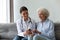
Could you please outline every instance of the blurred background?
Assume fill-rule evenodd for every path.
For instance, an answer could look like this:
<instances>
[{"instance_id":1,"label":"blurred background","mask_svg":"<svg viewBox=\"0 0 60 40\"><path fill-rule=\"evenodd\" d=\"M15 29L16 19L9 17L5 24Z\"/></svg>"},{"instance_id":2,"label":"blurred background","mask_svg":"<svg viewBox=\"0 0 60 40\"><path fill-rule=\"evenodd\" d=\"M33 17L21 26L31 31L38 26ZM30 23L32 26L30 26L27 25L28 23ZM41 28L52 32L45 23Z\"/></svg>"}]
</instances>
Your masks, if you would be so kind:
<instances>
[{"instance_id":1,"label":"blurred background","mask_svg":"<svg viewBox=\"0 0 60 40\"><path fill-rule=\"evenodd\" d=\"M16 20L20 18L20 11L19 13L20 7L25 6L28 8L29 12L29 16L36 21L39 21L37 10L38 8L42 7L48 9L48 10L50 13L49 19L50 19L54 22L60 22L60 14L59 16L60 12L60 0L0 0L0 23L5 23L16 22Z\"/></svg>"},{"instance_id":2,"label":"blurred background","mask_svg":"<svg viewBox=\"0 0 60 40\"><path fill-rule=\"evenodd\" d=\"M60 0L0 0L0 40L13 40L13 39L17 34L17 32L16 23L15 23L17 20L18 19L21 17L20 14L20 7L25 6L28 8L29 12L29 16L37 22L40 20L38 16L37 9L42 7L47 9L48 10L50 14L49 19L53 21L54 22L55 30L55 34L56 40L60 40L60 35L59 37L60 33Z\"/></svg>"},{"instance_id":3,"label":"blurred background","mask_svg":"<svg viewBox=\"0 0 60 40\"><path fill-rule=\"evenodd\" d=\"M49 19L50 19L54 22L60 22L60 14L59 16L60 12L60 0L14 0L14 22L20 17L19 12L19 8L22 6L26 6L29 10L30 17L36 21L39 21L37 10L38 8L42 7L48 9L49 13L50 11L50 15Z\"/></svg>"}]
</instances>

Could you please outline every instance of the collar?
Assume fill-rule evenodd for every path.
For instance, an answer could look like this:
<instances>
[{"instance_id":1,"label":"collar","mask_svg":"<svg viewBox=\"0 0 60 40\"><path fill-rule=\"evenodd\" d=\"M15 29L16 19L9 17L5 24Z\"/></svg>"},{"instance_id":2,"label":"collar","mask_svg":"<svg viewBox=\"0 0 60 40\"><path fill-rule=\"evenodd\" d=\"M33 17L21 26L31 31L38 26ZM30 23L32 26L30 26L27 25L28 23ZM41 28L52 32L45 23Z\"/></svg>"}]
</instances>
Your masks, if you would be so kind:
<instances>
[{"instance_id":1,"label":"collar","mask_svg":"<svg viewBox=\"0 0 60 40\"><path fill-rule=\"evenodd\" d=\"M50 19L46 19L44 22L40 22L42 23L46 22Z\"/></svg>"},{"instance_id":2,"label":"collar","mask_svg":"<svg viewBox=\"0 0 60 40\"><path fill-rule=\"evenodd\" d=\"M27 23L31 21L31 19L29 17L27 21L24 21L23 17L22 19L23 23Z\"/></svg>"}]
</instances>

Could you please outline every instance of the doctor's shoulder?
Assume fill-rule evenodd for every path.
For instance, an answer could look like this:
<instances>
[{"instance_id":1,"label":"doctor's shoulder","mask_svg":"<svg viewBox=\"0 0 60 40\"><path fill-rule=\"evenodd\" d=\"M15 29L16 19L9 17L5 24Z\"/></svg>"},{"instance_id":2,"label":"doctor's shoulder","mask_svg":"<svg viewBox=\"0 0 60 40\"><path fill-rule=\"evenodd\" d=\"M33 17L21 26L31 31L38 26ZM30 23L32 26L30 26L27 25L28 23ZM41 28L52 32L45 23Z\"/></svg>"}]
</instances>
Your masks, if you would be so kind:
<instances>
[{"instance_id":1,"label":"doctor's shoulder","mask_svg":"<svg viewBox=\"0 0 60 40\"><path fill-rule=\"evenodd\" d=\"M20 18L18 19L17 19L16 23L21 23L21 18Z\"/></svg>"}]
</instances>

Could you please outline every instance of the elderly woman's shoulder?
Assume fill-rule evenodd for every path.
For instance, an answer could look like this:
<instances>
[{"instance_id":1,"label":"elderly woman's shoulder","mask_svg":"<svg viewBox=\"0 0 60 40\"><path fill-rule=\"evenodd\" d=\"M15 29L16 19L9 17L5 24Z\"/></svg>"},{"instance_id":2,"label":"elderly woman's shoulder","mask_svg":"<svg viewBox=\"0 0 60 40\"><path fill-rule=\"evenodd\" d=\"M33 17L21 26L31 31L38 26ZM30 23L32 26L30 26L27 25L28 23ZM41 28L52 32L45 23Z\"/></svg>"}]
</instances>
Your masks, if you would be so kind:
<instances>
[{"instance_id":1,"label":"elderly woman's shoulder","mask_svg":"<svg viewBox=\"0 0 60 40\"><path fill-rule=\"evenodd\" d=\"M49 19L49 22L54 24L54 22L53 21Z\"/></svg>"}]
</instances>

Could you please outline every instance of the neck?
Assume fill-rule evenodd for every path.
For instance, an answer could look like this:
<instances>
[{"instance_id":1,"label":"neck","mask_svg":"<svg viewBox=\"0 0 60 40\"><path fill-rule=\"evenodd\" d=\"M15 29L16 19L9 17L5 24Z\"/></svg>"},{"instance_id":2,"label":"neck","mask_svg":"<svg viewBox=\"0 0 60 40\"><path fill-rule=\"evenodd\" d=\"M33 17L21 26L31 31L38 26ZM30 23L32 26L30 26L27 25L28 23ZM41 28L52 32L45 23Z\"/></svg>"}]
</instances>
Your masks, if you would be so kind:
<instances>
[{"instance_id":1,"label":"neck","mask_svg":"<svg viewBox=\"0 0 60 40\"><path fill-rule=\"evenodd\" d=\"M24 18L24 21L27 21L28 19L29 18Z\"/></svg>"},{"instance_id":2,"label":"neck","mask_svg":"<svg viewBox=\"0 0 60 40\"><path fill-rule=\"evenodd\" d=\"M45 20L47 19L40 21L42 22L47 21Z\"/></svg>"}]
</instances>

